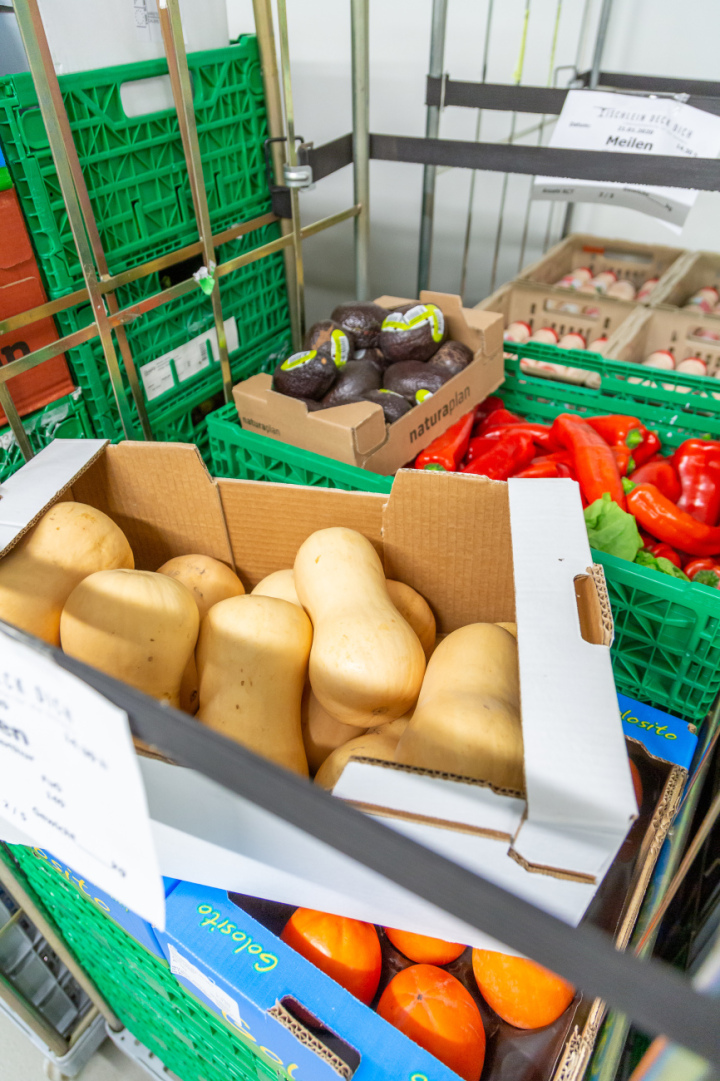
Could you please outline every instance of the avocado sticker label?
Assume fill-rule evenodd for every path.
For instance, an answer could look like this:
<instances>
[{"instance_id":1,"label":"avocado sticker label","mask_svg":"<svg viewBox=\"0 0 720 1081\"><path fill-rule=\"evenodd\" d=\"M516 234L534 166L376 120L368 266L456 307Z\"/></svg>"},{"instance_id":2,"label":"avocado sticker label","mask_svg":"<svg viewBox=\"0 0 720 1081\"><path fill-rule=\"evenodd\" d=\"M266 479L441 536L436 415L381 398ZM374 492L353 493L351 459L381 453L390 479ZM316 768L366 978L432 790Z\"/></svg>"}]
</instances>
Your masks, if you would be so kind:
<instances>
[{"instance_id":1,"label":"avocado sticker label","mask_svg":"<svg viewBox=\"0 0 720 1081\"><path fill-rule=\"evenodd\" d=\"M418 390L415 394L415 399L418 404L421 404L425 401L432 396L432 392L427 389L423 389Z\"/></svg>"},{"instance_id":2,"label":"avocado sticker label","mask_svg":"<svg viewBox=\"0 0 720 1081\"><path fill-rule=\"evenodd\" d=\"M347 363L349 352L349 340L344 331L340 329L332 330L331 339L331 352L333 361L338 368L342 367Z\"/></svg>"},{"instance_id":3,"label":"avocado sticker label","mask_svg":"<svg viewBox=\"0 0 720 1081\"><path fill-rule=\"evenodd\" d=\"M293 354L281 364L281 370L286 371L290 371L300 367L309 362L317 355L316 349Z\"/></svg>"},{"instance_id":4,"label":"avocado sticker label","mask_svg":"<svg viewBox=\"0 0 720 1081\"><path fill-rule=\"evenodd\" d=\"M419 304L404 313L393 312L383 321L382 330L410 331L426 322L429 324L433 341L440 343L444 335L445 325L443 312L434 304Z\"/></svg>"}]
</instances>

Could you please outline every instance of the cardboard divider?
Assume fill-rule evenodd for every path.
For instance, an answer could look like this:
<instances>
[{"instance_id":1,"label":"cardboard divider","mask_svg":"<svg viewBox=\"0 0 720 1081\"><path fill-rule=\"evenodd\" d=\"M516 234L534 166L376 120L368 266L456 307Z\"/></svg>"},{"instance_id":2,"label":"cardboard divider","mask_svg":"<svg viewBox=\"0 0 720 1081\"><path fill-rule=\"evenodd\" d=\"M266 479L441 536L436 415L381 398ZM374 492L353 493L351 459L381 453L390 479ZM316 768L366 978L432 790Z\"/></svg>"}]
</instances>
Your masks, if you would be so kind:
<instances>
[{"instance_id":1,"label":"cardboard divider","mask_svg":"<svg viewBox=\"0 0 720 1081\"><path fill-rule=\"evenodd\" d=\"M662 293L667 275L683 254L683 249L661 245L646 244L623 240L599 237L587 234L572 234L559 242L537 261L523 269L517 279L542 283L554 286L565 275L581 267L588 267L594 276L604 271L612 270L620 280L629 280L637 289L652 277L660 279L654 290L641 304L655 303ZM562 288L559 292L572 294L576 291Z\"/></svg>"},{"instance_id":2,"label":"cardboard divider","mask_svg":"<svg viewBox=\"0 0 720 1081\"><path fill-rule=\"evenodd\" d=\"M613 340L613 359L640 365L655 350L667 350L673 354L676 364L689 357L698 358L706 363L708 376L720 376L720 319L710 314L666 308L656 308L637 312L621 329ZM672 378L672 372L659 372L646 368L648 378ZM718 335L718 341L707 340L696 332L704 330Z\"/></svg>"},{"instance_id":3,"label":"cardboard divider","mask_svg":"<svg viewBox=\"0 0 720 1081\"><path fill-rule=\"evenodd\" d=\"M653 307L661 304L683 308L694 294L704 287L709 286L715 287L720 293L720 254L712 252L688 251L674 265L666 280L657 288L653 298ZM720 313L708 314L717 321L720 317Z\"/></svg>"},{"instance_id":4,"label":"cardboard divider","mask_svg":"<svg viewBox=\"0 0 720 1081\"><path fill-rule=\"evenodd\" d=\"M459 297L430 291L421 293L421 302L437 304L445 317L449 338L465 343L473 354L473 362L391 425L386 425L380 405L363 402L309 412L304 403L272 390L272 376L259 374L236 385L233 394L242 428L385 476L410 463L428 443L500 386L504 377L502 357L502 322L490 313L463 308ZM376 302L387 309L409 302L409 298L382 296Z\"/></svg>"}]
</instances>

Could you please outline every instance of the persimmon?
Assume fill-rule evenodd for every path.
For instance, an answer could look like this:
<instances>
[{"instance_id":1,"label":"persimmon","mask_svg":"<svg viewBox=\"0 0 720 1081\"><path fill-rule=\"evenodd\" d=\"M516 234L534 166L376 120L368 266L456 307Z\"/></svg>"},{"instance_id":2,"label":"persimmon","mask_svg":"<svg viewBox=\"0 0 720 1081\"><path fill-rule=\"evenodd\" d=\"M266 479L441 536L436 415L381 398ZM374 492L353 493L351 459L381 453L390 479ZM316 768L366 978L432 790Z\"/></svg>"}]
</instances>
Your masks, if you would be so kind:
<instances>
[{"instance_id":1,"label":"persimmon","mask_svg":"<svg viewBox=\"0 0 720 1081\"><path fill-rule=\"evenodd\" d=\"M458 958L465 949L464 945L448 942L442 939L409 932L393 928L385 927L385 933L392 944L409 959L415 962L442 966L450 963Z\"/></svg>"},{"instance_id":2,"label":"persimmon","mask_svg":"<svg viewBox=\"0 0 720 1081\"><path fill-rule=\"evenodd\" d=\"M281 936L284 942L333 979L366 1005L374 998L380 979L382 963L381 945L374 925L357 920L299 907L287 922Z\"/></svg>"},{"instance_id":3,"label":"persimmon","mask_svg":"<svg viewBox=\"0 0 720 1081\"><path fill-rule=\"evenodd\" d=\"M486 1040L481 1014L473 998L460 981L446 971L428 964L417 964L399 972L386 987L377 1006L377 1013L414 1042L427 1051L466 1081L479 1081L484 1061Z\"/></svg>"},{"instance_id":4,"label":"persimmon","mask_svg":"<svg viewBox=\"0 0 720 1081\"><path fill-rule=\"evenodd\" d=\"M641 777L638 769L631 758L629 761L632 780L638 808L642 808L643 798L643 787Z\"/></svg>"},{"instance_id":5,"label":"persimmon","mask_svg":"<svg viewBox=\"0 0 720 1081\"><path fill-rule=\"evenodd\" d=\"M574 996L574 988L562 978L532 961L498 952L474 948L472 955L473 971L480 991L487 1003L504 1021L517 1028L528 1029L541 1028L554 1022L568 1007Z\"/></svg>"}]
</instances>

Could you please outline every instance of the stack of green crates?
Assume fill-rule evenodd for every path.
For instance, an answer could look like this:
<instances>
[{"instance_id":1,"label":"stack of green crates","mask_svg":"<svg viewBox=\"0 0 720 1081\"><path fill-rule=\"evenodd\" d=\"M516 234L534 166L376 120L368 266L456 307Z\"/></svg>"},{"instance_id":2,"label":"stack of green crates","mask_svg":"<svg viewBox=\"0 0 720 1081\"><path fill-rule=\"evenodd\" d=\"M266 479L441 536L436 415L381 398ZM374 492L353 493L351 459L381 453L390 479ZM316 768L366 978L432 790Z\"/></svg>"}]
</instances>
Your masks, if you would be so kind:
<instances>
[{"instance_id":1,"label":"stack of green crates","mask_svg":"<svg viewBox=\"0 0 720 1081\"><path fill-rule=\"evenodd\" d=\"M32 448L36 452L40 451L55 438L92 438L94 434L80 390L77 389L71 393L53 402L23 419L23 426ZM10 427L0 430L0 482L4 481L24 464L24 458Z\"/></svg>"},{"instance_id":2,"label":"stack of green crates","mask_svg":"<svg viewBox=\"0 0 720 1081\"><path fill-rule=\"evenodd\" d=\"M118 273L196 241L198 235L178 120L173 107L139 116L127 115L123 102L124 88L135 81L159 78L168 72L165 59L60 76L61 91L111 274ZM188 57L207 198L214 234L272 209L265 171L264 142L268 134L257 38L246 35L230 47L192 54ZM23 73L0 78L0 137L51 299L83 287L83 278L31 75ZM278 253L219 279L224 318L237 320L238 347L230 357L235 379L244 377L261 357L281 349L290 338L283 255ZM211 302L199 288L127 324L126 331L137 369L214 328ZM100 342L97 337L67 353L97 435L115 438L122 433ZM222 387L219 362L208 354L207 364L182 381L173 369L173 385L146 402L154 431L161 438ZM173 282L187 278L202 264L199 256L193 261L140 279L117 290L118 303L123 307L152 295ZM277 222L218 247L217 260L221 263L279 237ZM68 334L93 321L89 304L56 315L59 333Z\"/></svg>"},{"instance_id":3,"label":"stack of green crates","mask_svg":"<svg viewBox=\"0 0 720 1081\"><path fill-rule=\"evenodd\" d=\"M615 624L612 658L617 688L623 693L696 723L703 721L720 689L720 592L701 585L682 581L596 551L593 558L605 568ZM662 374L676 385L627 380L638 372L633 365L604 360L601 356L530 343L522 346L506 343L505 383L499 391L508 409L536 422L549 423L561 412L590 415L620 413L636 416L649 428L658 431L667 451L691 436L707 435L720 439L720 403L713 395L711 381L689 376ZM392 479L241 429L234 406L229 405L208 416L211 464L214 475L380 492L389 492ZM584 369L595 376L597 387L577 386L528 375L520 369L523 357Z\"/></svg>"}]
</instances>

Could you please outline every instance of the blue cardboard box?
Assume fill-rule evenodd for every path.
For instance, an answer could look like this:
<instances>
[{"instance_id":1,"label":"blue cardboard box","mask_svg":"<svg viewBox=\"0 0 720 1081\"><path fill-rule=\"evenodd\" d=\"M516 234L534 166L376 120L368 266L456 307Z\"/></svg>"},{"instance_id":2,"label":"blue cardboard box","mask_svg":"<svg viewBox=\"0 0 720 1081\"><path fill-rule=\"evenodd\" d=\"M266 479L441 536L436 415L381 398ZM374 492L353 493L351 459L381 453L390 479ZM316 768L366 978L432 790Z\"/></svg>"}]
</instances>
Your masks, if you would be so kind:
<instances>
[{"instance_id":1,"label":"blue cardboard box","mask_svg":"<svg viewBox=\"0 0 720 1081\"><path fill-rule=\"evenodd\" d=\"M185 882L175 888L167 900L166 931L155 933L176 978L198 1000L221 1017L270 1064L282 1066L296 1081L338 1081L338 1077L352 1077L354 1081L457 1081L457 1075L409 1039L289 947L220 890Z\"/></svg>"},{"instance_id":2,"label":"blue cardboard box","mask_svg":"<svg viewBox=\"0 0 720 1081\"><path fill-rule=\"evenodd\" d=\"M33 848L33 853L38 859L44 861L108 916L118 924L140 944L162 961L166 959L156 937L159 932L149 923L117 901L104 891L86 879L66 864L56 859L51 853L39 848ZM176 879L163 878L166 901L179 883Z\"/></svg>"},{"instance_id":3,"label":"blue cardboard box","mask_svg":"<svg viewBox=\"0 0 720 1081\"><path fill-rule=\"evenodd\" d=\"M651 756L689 770L697 744L697 732L694 725L649 705L636 701L618 693L618 699L624 731L626 738L642 743Z\"/></svg>"}]
</instances>

